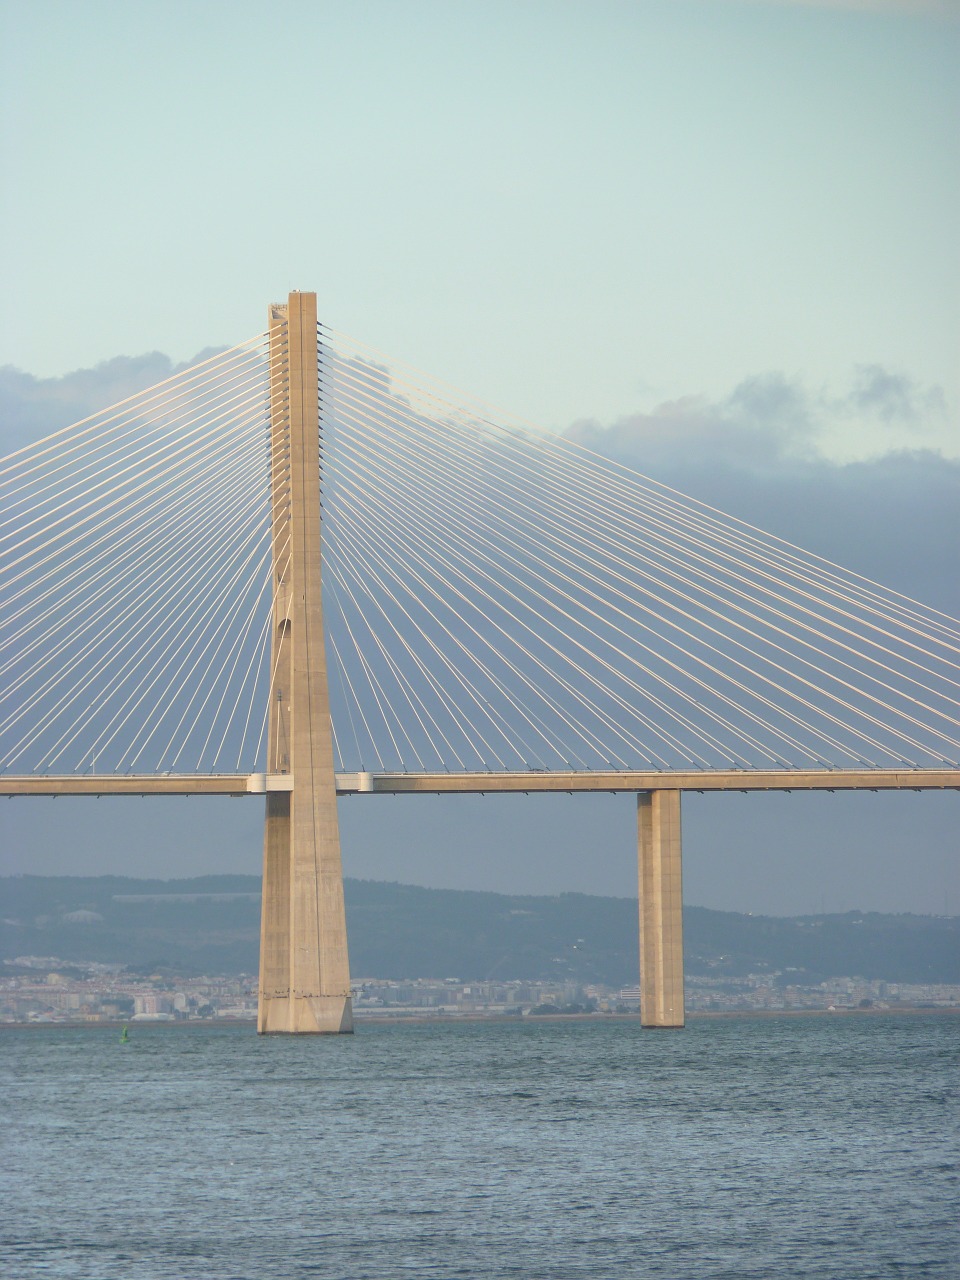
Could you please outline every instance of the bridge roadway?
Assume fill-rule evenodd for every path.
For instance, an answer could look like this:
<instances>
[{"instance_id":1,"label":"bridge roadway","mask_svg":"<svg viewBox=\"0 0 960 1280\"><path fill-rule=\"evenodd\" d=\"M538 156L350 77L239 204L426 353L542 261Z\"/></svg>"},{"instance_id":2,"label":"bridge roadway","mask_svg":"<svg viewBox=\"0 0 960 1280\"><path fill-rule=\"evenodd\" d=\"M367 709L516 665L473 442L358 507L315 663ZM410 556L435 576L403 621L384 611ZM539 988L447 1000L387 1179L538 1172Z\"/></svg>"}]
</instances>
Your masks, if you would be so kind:
<instances>
[{"instance_id":1,"label":"bridge roadway","mask_svg":"<svg viewBox=\"0 0 960 1280\"><path fill-rule=\"evenodd\" d=\"M870 769L859 770L575 771L564 772L530 771L440 773L337 773L337 794L471 793L476 794L559 792L739 791L960 790L960 768L929 769L904 769L896 770ZM169 773L154 775L0 775L0 796L131 795L259 795L292 790L291 774L222 774L194 775Z\"/></svg>"}]
</instances>

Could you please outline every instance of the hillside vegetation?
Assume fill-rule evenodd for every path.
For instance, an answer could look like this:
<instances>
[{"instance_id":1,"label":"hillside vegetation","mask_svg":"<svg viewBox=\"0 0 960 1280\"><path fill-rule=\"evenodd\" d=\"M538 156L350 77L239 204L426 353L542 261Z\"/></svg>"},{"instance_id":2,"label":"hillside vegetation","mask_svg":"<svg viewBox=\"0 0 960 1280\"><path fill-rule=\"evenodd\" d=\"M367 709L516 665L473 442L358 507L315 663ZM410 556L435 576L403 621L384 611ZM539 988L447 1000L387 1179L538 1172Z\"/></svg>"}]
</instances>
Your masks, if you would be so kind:
<instances>
[{"instance_id":1,"label":"hillside vegetation","mask_svg":"<svg viewBox=\"0 0 960 1280\"><path fill-rule=\"evenodd\" d=\"M352 974L357 977L551 980L562 978L617 987L636 984L638 971L637 905L633 900L568 893L550 897L429 889L394 883L346 880L346 898ZM147 971L174 970L183 974L257 972L260 880L258 876L215 876L166 881L111 877L16 877L0 878L0 959L33 954L120 964ZM852 913L788 918L751 916L690 906L685 909L685 966L689 974L741 975L770 970L791 971L791 980L818 981L829 976L852 975L894 982L960 982L960 919L949 917Z\"/></svg>"}]
</instances>

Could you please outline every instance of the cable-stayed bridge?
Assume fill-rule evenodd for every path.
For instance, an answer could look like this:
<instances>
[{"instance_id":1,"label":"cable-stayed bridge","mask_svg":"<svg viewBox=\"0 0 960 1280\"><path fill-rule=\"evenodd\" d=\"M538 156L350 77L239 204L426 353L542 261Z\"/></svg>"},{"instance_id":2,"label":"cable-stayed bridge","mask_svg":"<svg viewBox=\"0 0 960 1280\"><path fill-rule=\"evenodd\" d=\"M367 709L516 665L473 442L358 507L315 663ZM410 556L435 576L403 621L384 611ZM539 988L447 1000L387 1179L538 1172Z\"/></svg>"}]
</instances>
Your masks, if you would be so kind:
<instances>
[{"instance_id":1,"label":"cable-stayed bridge","mask_svg":"<svg viewBox=\"0 0 960 1280\"><path fill-rule=\"evenodd\" d=\"M268 331L0 461L0 794L260 794L266 796L260 1016L261 1031L344 1031L352 1027L336 795L379 792L630 791L638 793L642 1016L647 1026L683 1025L680 804L682 790L960 788L960 622L567 442L541 433L316 322L316 296L298 293L271 309Z\"/></svg>"}]
</instances>

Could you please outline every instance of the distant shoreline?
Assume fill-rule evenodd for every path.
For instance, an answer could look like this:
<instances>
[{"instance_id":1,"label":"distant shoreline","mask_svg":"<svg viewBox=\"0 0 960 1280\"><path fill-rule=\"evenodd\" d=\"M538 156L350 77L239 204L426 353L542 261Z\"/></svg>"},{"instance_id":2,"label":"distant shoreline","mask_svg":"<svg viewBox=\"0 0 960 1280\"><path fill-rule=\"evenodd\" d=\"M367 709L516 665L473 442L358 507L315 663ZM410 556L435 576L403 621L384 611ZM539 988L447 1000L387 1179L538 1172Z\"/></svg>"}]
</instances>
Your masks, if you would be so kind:
<instances>
[{"instance_id":1,"label":"distant shoreline","mask_svg":"<svg viewBox=\"0 0 960 1280\"><path fill-rule=\"evenodd\" d=\"M592 1013L518 1016L473 1014L453 1015L412 1013L395 1015L361 1014L356 1017L355 1026L374 1025L408 1025L481 1023L518 1024L593 1022L598 1024L613 1022L640 1023L640 1013ZM858 1009L854 1008L816 1009L693 1011L686 1014L687 1022L701 1020L807 1018L844 1016L873 1017L960 1015L960 1006L929 1007L925 1006L904 1006L896 1009ZM255 1027L255 1019L219 1018L163 1021L114 1021L0 1022L0 1031L86 1030L119 1031L125 1026L136 1032L146 1029L200 1030L215 1027ZM650 1030L672 1030L668 1028L650 1028Z\"/></svg>"}]
</instances>

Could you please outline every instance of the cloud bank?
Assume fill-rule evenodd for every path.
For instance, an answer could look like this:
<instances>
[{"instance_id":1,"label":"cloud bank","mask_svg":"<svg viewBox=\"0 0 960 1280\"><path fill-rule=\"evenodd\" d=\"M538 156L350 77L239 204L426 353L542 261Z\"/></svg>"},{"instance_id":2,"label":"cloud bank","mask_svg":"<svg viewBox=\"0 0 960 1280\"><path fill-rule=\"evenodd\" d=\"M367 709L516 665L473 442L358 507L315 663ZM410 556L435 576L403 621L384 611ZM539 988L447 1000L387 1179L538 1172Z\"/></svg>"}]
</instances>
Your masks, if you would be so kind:
<instances>
[{"instance_id":1,"label":"cloud bank","mask_svg":"<svg viewBox=\"0 0 960 1280\"><path fill-rule=\"evenodd\" d=\"M89 369L76 370L58 378L37 378L10 365L0 367L0 456L11 453L136 393L142 391L215 354L220 348L211 348L203 351L187 363L175 364L165 354L154 352L135 357L119 356Z\"/></svg>"},{"instance_id":2,"label":"cloud bank","mask_svg":"<svg viewBox=\"0 0 960 1280\"><path fill-rule=\"evenodd\" d=\"M932 434L946 435L947 412L942 393L872 364L857 369L843 396L812 392L776 373L747 379L720 401L687 396L605 426L594 422L577 422L565 433L576 442L844 566L953 615L960 614L960 461L921 443ZM844 460L851 443L873 444L872 456Z\"/></svg>"}]
</instances>

